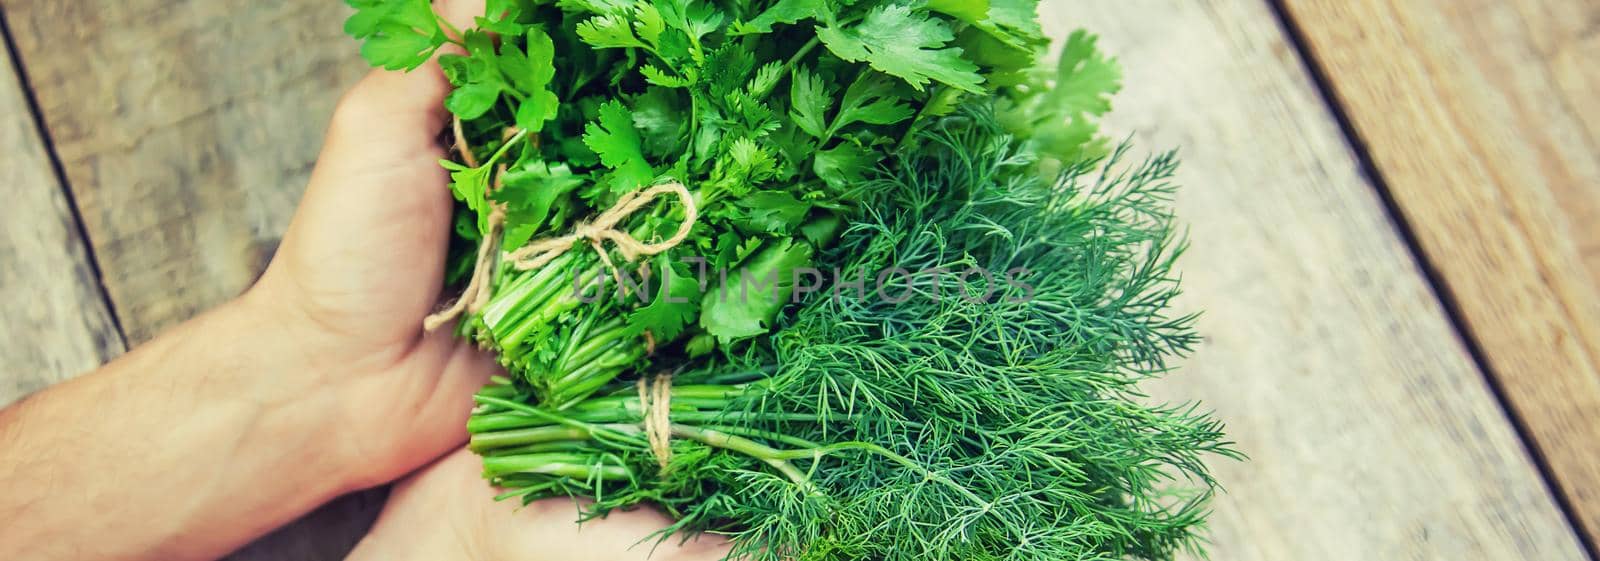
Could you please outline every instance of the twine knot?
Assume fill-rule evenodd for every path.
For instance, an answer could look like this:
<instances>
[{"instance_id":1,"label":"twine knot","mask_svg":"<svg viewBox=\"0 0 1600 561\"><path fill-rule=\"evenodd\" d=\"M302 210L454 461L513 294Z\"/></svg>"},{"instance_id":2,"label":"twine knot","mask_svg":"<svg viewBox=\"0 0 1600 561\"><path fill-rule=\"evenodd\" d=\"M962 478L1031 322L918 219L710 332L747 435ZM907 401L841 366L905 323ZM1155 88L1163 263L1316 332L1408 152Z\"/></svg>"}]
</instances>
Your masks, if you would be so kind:
<instances>
[{"instance_id":1,"label":"twine knot","mask_svg":"<svg viewBox=\"0 0 1600 561\"><path fill-rule=\"evenodd\" d=\"M671 182L624 194L613 206L591 221L578 223L569 234L532 241L504 256L519 270L526 271L542 267L569 251L579 240L587 240L621 287L623 281L601 242L610 241L626 261L631 262L669 250L685 241L698 218L698 210L692 193L681 183ZM489 280L494 262L493 256L505 217L504 207L495 202L488 221L489 231L480 244L478 255L471 278L461 297L451 307L424 318L425 330L432 331L465 313L475 313L487 305L490 289ZM658 243L643 243L626 232L617 229L619 223L666 193L675 195L683 206L684 218L672 236Z\"/></svg>"},{"instance_id":2,"label":"twine knot","mask_svg":"<svg viewBox=\"0 0 1600 561\"><path fill-rule=\"evenodd\" d=\"M614 206L597 216L594 220L577 224L570 234L533 241L507 255L517 269L526 271L539 268L565 253L578 241L586 240L611 270L615 269L601 243L609 240L628 262L666 251L680 244L688 235L698 217L698 210L692 195L683 184L673 182L653 186L642 190L630 192L620 197ZM641 242L627 233L616 228L619 223L664 194L674 194L683 206L685 216L672 236L662 242L650 244Z\"/></svg>"},{"instance_id":3,"label":"twine knot","mask_svg":"<svg viewBox=\"0 0 1600 561\"><path fill-rule=\"evenodd\" d=\"M647 382L646 377L641 377L636 383L641 409L641 419L651 450L663 472L668 468L672 453L670 447L671 429L670 410L672 374L663 372Z\"/></svg>"}]
</instances>

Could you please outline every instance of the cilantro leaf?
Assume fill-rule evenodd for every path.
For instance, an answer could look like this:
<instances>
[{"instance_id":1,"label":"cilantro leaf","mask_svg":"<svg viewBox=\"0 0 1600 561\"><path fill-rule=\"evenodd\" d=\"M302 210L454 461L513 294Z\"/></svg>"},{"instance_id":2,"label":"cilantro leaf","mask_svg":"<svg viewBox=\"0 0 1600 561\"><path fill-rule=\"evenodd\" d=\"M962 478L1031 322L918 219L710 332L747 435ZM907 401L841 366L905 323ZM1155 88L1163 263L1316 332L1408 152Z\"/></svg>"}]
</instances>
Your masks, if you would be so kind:
<instances>
[{"instance_id":1,"label":"cilantro leaf","mask_svg":"<svg viewBox=\"0 0 1600 561\"><path fill-rule=\"evenodd\" d=\"M1058 113L1075 116L1089 115L1102 116L1110 110L1110 96L1121 90L1121 68L1117 62L1099 51L1096 45L1098 38L1082 30L1077 30L1071 34L1063 49L1057 67L1055 88L1043 94L1048 104L1053 105Z\"/></svg>"},{"instance_id":2,"label":"cilantro leaf","mask_svg":"<svg viewBox=\"0 0 1600 561\"><path fill-rule=\"evenodd\" d=\"M792 73L790 97L792 107L790 113L791 118L799 128L812 136L822 139L827 137L826 113L833 105L833 98L830 91L820 77L798 66Z\"/></svg>"},{"instance_id":3,"label":"cilantro leaf","mask_svg":"<svg viewBox=\"0 0 1600 561\"><path fill-rule=\"evenodd\" d=\"M729 145L726 159L722 163L726 164L724 170L727 178L741 185L733 190L741 193L748 190L749 186L773 177L776 171L776 161L773 155L749 138L738 138Z\"/></svg>"},{"instance_id":4,"label":"cilantro leaf","mask_svg":"<svg viewBox=\"0 0 1600 561\"><path fill-rule=\"evenodd\" d=\"M445 101L446 108L453 114L463 119L475 119L487 113L498 100L501 92L501 86L496 83L477 83L458 87L449 94Z\"/></svg>"},{"instance_id":5,"label":"cilantro leaf","mask_svg":"<svg viewBox=\"0 0 1600 561\"><path fill-rule=\"evenodd\" d=\"M695 317L700 307L698 296L700 291L695 278L668 259L666 253L656 256L654 266L647 270L663 276L654 283L656 289L653 295L647 297L648 305L640 307L627 316L626 333L630 336L638 336L648 330L657 341L669 341L676 338Z\"/></svg>"},{"instance_id":6,"label":"cilantro leaf","mask_svg":"<svg viewBox=\"0 0 1600 561\"><path fill-rule=\"evenodd\" d=\"M714 288L704 296L699 324L723 343L765 334L774 317L790 302L796 270L809 265L813 251L810 245L786 238L757 252L740 267L729 271L726 282Z\"/></svg>"},{"instance_id":7,"label":"cilantro leaf","mask_svg":"<svg viewBox=\"0 0 1600 561\"><path fill-rule=\"evenodd\" d=\"M697 82L691 77L684 77L674 76L653 65L648 65L641 68L640 72L645 77L647 82L653 85L670 88L685 88Z\"/></svg>"},{"instance_id":8,"label":"cilantro leaf","mask_svg":"<svg viewBox=\"0 0 1600 561\"><path fill-rule=\"evenodd\" d=\"M671 89L663 87L650 87L642 94L633 99L633 122L635 127L641 134L646 154L652 156L663 156L680 153L684 149L687 126L685 111L676 92Z\"/></svg>"},{"instance_id":9,"label":"cilantro leaf","mask_svg":"<svg viewBox=\"0 0 1600 561\"><path fill-rule=\"evenodd\" d=\"M555 48L551 37L538 27L528 29L526 39L527 53L513 45L503 46L500 58L502 72L506 73L515 87L525 95L516 111L515 118L518 127L534 132L541 131L545 122L553 119L557 116L559 101L555 94L547 88L555 74L554 59Z\"/></svg>"},{"instance_id":10,"label":"cilantro leaf","mask_svg":"<svg viewBox=\"0 0 1600 561\"><path fill-rule=\"evenodd\" d=\"M522 3L518 0L487 0L485 4L485 15L474 19L478 29L506 36L521 35L526 25L518 22L518 18L522 15Z\"/></svg>"},{"instance_id":11,"label":"cilantro leaf","mask_svg":"<svg viewBox=\"0 0 1600 561\"><path fill-rule=\"evenodd\" d=\"M344 28L346 33L364 42L360 53L371 65L391 70L408 70L418 67L429 59L435 51L447 41L428 0L345 0L356 12L346 20Z\"/></svg>"},{"instance_id":12,"label":"cilantro leaf","mask_svg":"<svg viewBox=\"0 0 1600 561\"><path fill-rule=\"evenodd\" d=\"M905 5L892 4L877 7L870 11L862 22L853 27L841 29L831 24L817 29L817 35L828 49L840 58L854 62L867 61L874 69L900 78L920 91L932 80L956 88L981 94L982 77L977 74L977 66L965 58L960 48L944 48L954 37L948 26L942 21L914 11Z\"/></svg>"},{"instance_id":13,"label":"cilantro leaf","mask_svg":"<svg viewBox=\"0 0 1600 561\"><path fill-rule=\"evenodd\" d=\"M844 142L833 148L817 152L813 161L813 172L831 187L842 189L865 179L866 175L875 165L874 154L852 142Z\"/></svg>"},{"instance_id":14,"label":"cilantro leaf","mask_svg":"<svg viewBox=\"0 0 1600 561\"><path fill-rule=\"evenodd\" d=\"M931 10L946 14L968 23L978 23L990 19L991 4L989 0L928 0L927 7Z\"/></svg>"},{"instance_id":15,"label":"cilantro leaf","mask_svg":"<svg viewBox=\"0 0 1600 561\"><path fill-rule=\"evenodd\" d=\"M655 5L667 25L684 33L687 37L692 48L690 53L697 62L703 62L703 49L701 41L703 37L717 29L724 19L724 15L708 3L694 3L689 0L656 0Z\"/></svg>"},{"instance_id":16,"label":"cilantro leaf","mask_svg":"<svg viewBox=\"0 0 1600 561\"><path fill-rule=\"evenodd\" d=\"M586 125L583 142L600 157L601 163L611 170L609 189L615 193L624 193L638 188L654 179L655 173L643 154L642 139L634 126L632 113L618 101L612 99L600 107L598 122L591 122Z\"/></svg>"},{"instance_id":17,"label":"cilantro leaf","mask_svg":"<svg viewBox=\"0 0 1600 561\"><path fill-rule=\"evenodd\" d=\"M467 55L446 55L440 58L440 63L448 79L457 86L445 100L446 109L462 119L475 119L487 113L499 101L501 94L510 87L502 73L505 56L496 53L494 41L488 34L477 31L467 32L464 40L467 50Z\"/></svg>"},{"instance_id":18,"label":"cilantro leaf","mask_svg":"<svg viewBox=\"0 0 1600 561\"><path fill-rule=\"evenodd\" d=\"M1017 46L1038 44L1046 39L1038 18L1038 0L990 0L989 19L980 25L982 29ZM997 35L996 30L1005 32L1005 36Z\"/></svg>"},{"instance_id":19,"label":"cilantro leaf","mask_svg":"<svg viewBox=\"0 0 1600 561\"><path fill-rule=\"evenodd\" d=\"M829 13L824 0L780 0L749 21L735 24L735 33L742 35L772 33L774 24L792 24L808 19L820 18Z\"/></svg>"},{"instance_id":20,"label":"cilantro leaf","mask_svg":"<svg viewBox=\"0 0 1600 561\"><path fill-rule=\"evenodd\" d=\"M747 90L750 95L758 98L766 96L777 84L783 76L784 64L773 60L762 66L750 80L747 86Z\"/></svg>"},{"instance_id":21,"label":"cilantro leaf","mask_svg":"<svg viewBox=\"0 0 1600 561\"><path fill-rule=\"evenodd\" d=\"M812 205L785 191L760 191L740 198L737 204L744 212L742 219L738 221L745 229L754 232L762 232L772 234L788 234L806 217Z\"/></svg>"},{"instance_id":22,"label":"cilantro leaf","mask_svg":"<svg viewBox=\"0 0 1600 561\"><path fill-rule=\"evenodd\" d=\"M1064 162L1103 154L1106 142L1096 137L1098 126L1094 120L1111 110L1110 96L1121 89L1121 69L1117 62L1098 50L1096 37L1080 30L1071 34L1064 47L1054 73L1042 72L1032 76L1029 91L1036 93L1014 100L1004 100L996 105L998 120L1010 133L1029 141L1031 147L1040 153L1043 164L1051 160Z\"/></svg>"},{"instance_id":23,"label":"cilantro leaf","mask_svg":"<svg viewBox=\"0 0 1600 561\"><path fill-rule=\"evenodd\" d=\"M666 31L666 24L660 11L654 4L646 3L641 3L636 5L634 13L635 22L634 27L639 38L653 46L659 46L662 33Z\"/></svg>"},{"instance_id":24,"label":"cilantro leaf","mask_svg":"<svg viewBox=\"0 0 1600 561\"><path fill-rule=\"evenodd\" d=\"M506 228L502 242L503 247L516 248L527 244L551 216L551 212L554 202L582 185L583 181L564 164L550 165L544 162L531 162L503 174L501 187L489 195L491 199L504 205L506 212ZM559 217L551 222L560 222Z\"/></svg>"},{"instance_id":25,"label":"cilantro leaf","mask_svg":"<svg viewBox=\"0 0 1600 561\"><path fill-rule=\"evenodd\" d=\"M862 73L846 90L841 100L840 110L829 132L828 136L854 123L861 122L878 125L887 125L899 122L914 115L915 111L894 94L895 84L881 75L870 73Z\"/></svg>"},{"instance_id":26,"label":"cilantro leaf","mask_svg":"<svg viewBox=\"0 0 1600 561\"><path fill-rule=\"evenodd\" d=\"M472 211L476 212L479 235L486 235L488 231L488 222L489 208L486 198L491 170L488 166L470 167L448 160L440 160L440 165L450 172L452 182L450 187L456 199L464 202Z\"/></svg>"},{"instance_id":27,"label":"cilantro leaf","mask_svg":"<svg viewBox=\"0 0 1600 561\"><path fill-rule=\"evenodd\" d=\"M648 46L637 37L629 23L629 17L621 14L605 14L590 18L577 26L577 34L586 43L597 48L644 48Z\"/></svg>"}]
</instances>

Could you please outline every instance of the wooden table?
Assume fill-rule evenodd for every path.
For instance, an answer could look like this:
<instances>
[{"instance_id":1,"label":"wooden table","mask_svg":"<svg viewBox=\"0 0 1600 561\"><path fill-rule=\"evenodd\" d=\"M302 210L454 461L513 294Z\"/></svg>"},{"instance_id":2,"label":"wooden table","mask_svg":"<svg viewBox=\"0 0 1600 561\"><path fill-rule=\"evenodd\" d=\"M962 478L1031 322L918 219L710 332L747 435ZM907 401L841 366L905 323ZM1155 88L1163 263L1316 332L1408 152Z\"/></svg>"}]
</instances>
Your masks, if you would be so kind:
<instances>
[{"instance_id":1,"label":"wooden table","mask_svg":"<svg viewBox=\"0 0 1600 561\"><path fill-rule=\"evenodd\" d=\"M1047 6L1047 27L1055 34L1089 26L1127 66L1127 85L1108 128L1149 148L1180 146L1185 156L1179 210L1196 243L1184 260L1186 309L1204 309L1205 340L1182 373L1154 388L1158 395L1202 399L1217 410L1251 461L1215 465L1226 488L1211 525L1216 559L1594 560L1600 532L1600 79L1600 1L1575 0L1057 0ZM306 180L335 97L365 70L339 29L347 9L332 0L3 0L4 29L13 66L0 68L0 314L0 404L89 369L246 287L269 259ZM383 502L378 491L348 497L238 553L234 559L339 559Z\"/></svg>"}]
</instances>

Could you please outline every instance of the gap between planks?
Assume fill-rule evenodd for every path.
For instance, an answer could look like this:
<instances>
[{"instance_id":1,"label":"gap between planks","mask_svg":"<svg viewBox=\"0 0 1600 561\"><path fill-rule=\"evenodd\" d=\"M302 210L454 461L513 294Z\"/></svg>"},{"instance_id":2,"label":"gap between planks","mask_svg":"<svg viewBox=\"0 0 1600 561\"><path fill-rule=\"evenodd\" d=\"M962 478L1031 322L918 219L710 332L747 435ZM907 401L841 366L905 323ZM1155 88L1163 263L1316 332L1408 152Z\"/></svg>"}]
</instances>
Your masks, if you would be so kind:
<instances>
[{"instance_id":1,"label":"gap between planks","mask_svg":"<svg viewBox=\"0 0 1600 561\"><path fill-rule=\"evenodd\" d=\"M1540 232L1528 233L1528 224L1496 230L1494 213L1464 213L1468 235L1453 238L1450 222L1418 205L1450 205L1450 196L1461 193L1447 187L1429 195L1439 181L1485 181L1504 191L1499 196L1538 201L1542 190L1560 190L1562 179L1581 181L1583 163L1563 160L1561 154L1540 153L1565 175L1525 177L1520 184L1505 185L1497 174L1445 173L1437 177L1405 173L1421 159L1448 168L1473 165L1477 150L1408 145L1384 122L1401 121L1412 128L1426 128L1439 115L1421 115L1403 102L1386 103L1398 96L1438 96L1439 113L1463 112L1498 134L1525 123L1473 104L1481 99L1455 99L1470 82L1483 54L1472 51L1450 51L1454 58L1467 59L1458 67L1428 66L1440 54L1407 42L1406 29L1441 43L1482 30L1492 18L1504 18L1506 11L1487 12L1482 5L1452 5L1460 13L1435 13L1441 6L1412 5L1413 11L1430 14L1434 28L1401 17L1402 6L1387 4L1387 14L1368 14L1368 2L1349 3L1336 10L1316 1L1268 0L1288 34L1378 193L1454 328L1533 462L1571 530L1590 559L1600 559L1600 504L1581 493L1595 482L1594 465L1584 466L1584 441L1596 434L1573 410L1587 398L1581 380L1594 374L1591 358L1562 361L1566 339L1542 340L1511 328L1509 324L1547 320L1540 314L1554 304L1561 318L1549 322L1583 348L1587 317L1570 307L1583 299L1551 286L1535 295L1543 304L1529 304L1517 283L1546 284L1580 269L1546 270L1561 261L1560 248L1546 248L1554 257L1538 252ZM1581 127L1583 113L1562 95L1561 77L1514 75L1495 79L1485 97L1517 106L1516 88L1544 88ZM1529 267L1496 270L1471 260L1473 251L1505 251L1516 242L1534 246ZM1524 131L1492 138L1488 143L1548 151L1546 143L1563 133ZM1558 64L1561 54L1512 39L1500 50L1532 57L1542 64ZM1408 57L1427 71L1381 84L1384 70L1404 69ZM1463 142L1485 142L1490 133L1462 133L1450 128L1436 128L1430 134L1461 134ZM1373 44L1394 47L1397 42L1401 51L1387 51L1403 62L1374 61ZM1493 236L1508 229L1520 238L1497 245ZM1513 223L1527 212L1508 207L1501 210ZM1543 393L1535 388L1546 383L1572 392ZM1510 281L1485 283L1476 277L1505 277ZM1545 3L1523 1L1523 8L1541 8ZM1527 352L1547 357L1529 364ZM1554 225L1537 224L1533 230L1555 230ZM1516 262L1512 256L1489 264ZM1514 160L1510 170L1529 163ZM1329 29L1315 27L1324 18ZM1503 312L1523 313L1508 319ZM1510 346L1532 344L1521 351Z\"/></svg>"},{"instance_id":2,"label":"gap between planks","mask_svg":"<svg viewBox=\"0 0 1600 561\"><path fill-rule=\"evenodd\" d=\"M77 200L55 147L48 124L41 111L21 54L16 47L10 25L4 10L0 8L0 40L17 80L24 104L49 165L54 179L64 200L73 227L72 234L76 236L84 252L84 258L93 278L94 286L117 339L115 343L123 350L128 349L129 345L127 336L105 283L96 248L84 223Z\"/></svg>"}]
</instances>

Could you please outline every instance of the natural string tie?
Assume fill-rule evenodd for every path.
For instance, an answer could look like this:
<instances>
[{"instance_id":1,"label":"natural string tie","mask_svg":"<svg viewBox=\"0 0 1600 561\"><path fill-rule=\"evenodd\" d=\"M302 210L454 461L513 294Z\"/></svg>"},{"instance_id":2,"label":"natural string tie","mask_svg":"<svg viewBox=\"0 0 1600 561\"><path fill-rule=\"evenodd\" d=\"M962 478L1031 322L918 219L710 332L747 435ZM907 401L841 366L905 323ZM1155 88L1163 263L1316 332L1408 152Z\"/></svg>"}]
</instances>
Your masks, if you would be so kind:
<instances>
[{"instance_id":1,"label":"natural string tie","mask_svg":"<svg viewBox=\"0 0 1600 561\"><path fill-rule=\"evenodd\" d=\"M614 277L620 275L602 245L602 241L611 241L626 261L633 262L639 258L655 255L677 246L686 239L698 218L698 210L692 193L680 183L672 182L625 194L610 208L591 221L578 223L570 234L532 241L504 256L519 270L526 271L542 267L569 251L579 240L587 240ZM472 275L461 297L448 308L424 318L424 326L429 332L448 323L464 313L475 313L487 305L490 293L489 280L494 263L494 254L505 217L504 209L497 204L492 208L488 223L489 231L481 243ZM675 233L667 239L656 243L645 243L616 228L619 223L666 193L675 195L683 206L684 217ZM622 281L615 278L621 287Z\"/></svg>"},{"instance_id":2,"label":"natural string tie","mask_svg":"<svg viewBox=\"0 0 1600 561\"><path fill-rule=\"evenodd\" d=\"M672 182L625 194L609 209L591 221L577 224L570 234L533 241L512 252L507 256L519 270L532 270L543 266L567 252L578 240L587 240L608 268L616 271L600 242L611 241L626 261L633 262L639 258L655 255L675 247L686 239L698 217L698 210L691 192L680 183ZM674 194L683 206L685 216L672 236L658 243L649 244L641 242L627 233L616 228L619 223L664 194Z\"/></svg>"},{"instance_id":3,"label":"natural string tie","mask_svg":"<svg viewBox=\"0 0 1600 561\"><path fill-rule=\"evenodd\" d=\"M663 472L668 468L672 453L670 447L671 429L670 410L672 374L663 372L647 382L646 377L641 377L636 383L641 409L641 419L651 450Z\"/></svg>"}]
</instances>

